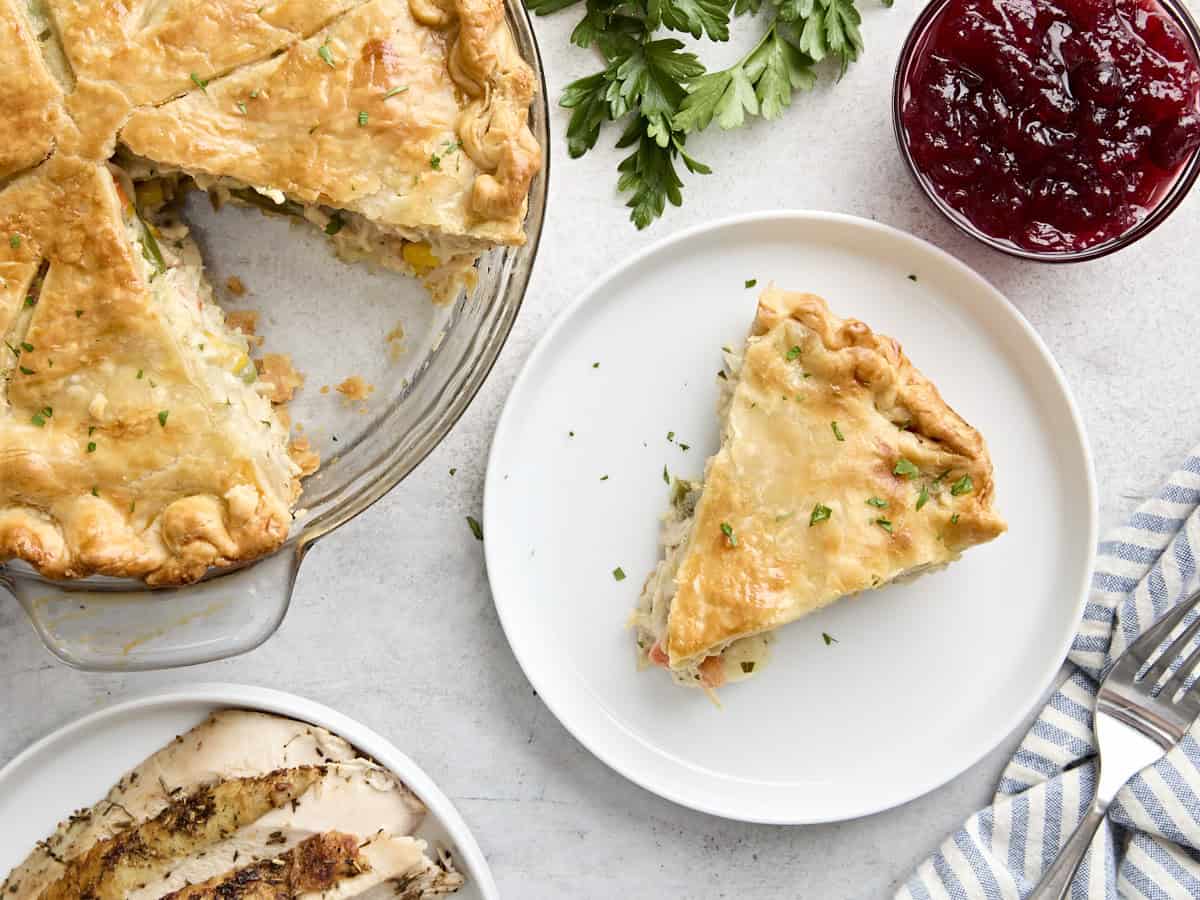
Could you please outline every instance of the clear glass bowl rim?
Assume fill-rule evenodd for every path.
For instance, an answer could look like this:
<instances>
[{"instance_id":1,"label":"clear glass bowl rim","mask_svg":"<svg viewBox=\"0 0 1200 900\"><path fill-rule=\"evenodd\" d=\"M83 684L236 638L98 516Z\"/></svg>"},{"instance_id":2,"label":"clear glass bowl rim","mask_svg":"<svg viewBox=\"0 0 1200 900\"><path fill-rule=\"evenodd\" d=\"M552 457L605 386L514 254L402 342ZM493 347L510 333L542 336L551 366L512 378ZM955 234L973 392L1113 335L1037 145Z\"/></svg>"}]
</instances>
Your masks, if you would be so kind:
<instances>
[{"instance_id":1,"label":"clear glass bowl rim","mask_svg":"<svg viewBox=\"0 0 1200 900\"><path fill-rule=\"evenodd\" d=\"M1200 149L1194 151L1167 192L1148 215L1132 228L1115 238L1082 250L1063 252L1040 252L1027 250L987 234L979 229L962 214L937 195L912 158L902 119L904 77L912 62L915 52L931 25L952 0L931 0L919 13L902 46L894 74L892 97L892 116L895 139L907 171L936 209L961 231L980 242L1007 255L1033 261L1051 263L1071 263L1097 259L1121 250L1150 233L1178 207L1200 175ZM1180 27L1190 46L1193 56L1200 60L1200 28L1183 0L1154 0Z\"/></svg>"}]
</instances>

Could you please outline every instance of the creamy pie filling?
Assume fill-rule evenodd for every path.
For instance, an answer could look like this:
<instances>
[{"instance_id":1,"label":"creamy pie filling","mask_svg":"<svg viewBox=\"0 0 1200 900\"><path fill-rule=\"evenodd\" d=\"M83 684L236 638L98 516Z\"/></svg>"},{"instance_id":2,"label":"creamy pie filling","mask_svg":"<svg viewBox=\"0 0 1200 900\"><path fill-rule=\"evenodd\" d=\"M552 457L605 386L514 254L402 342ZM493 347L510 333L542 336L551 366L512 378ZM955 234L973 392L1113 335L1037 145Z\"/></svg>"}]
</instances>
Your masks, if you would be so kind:
<instances>
[{"instance_id":1,"label":"creamy pie filling","mask_svg":"<svg viewBox=\"0 0 1200 900\"><path fill-rule=\"evenodd\" d=\"M208 193L218 207L226 203L253 206L264 212L290 216L311 223L325 234L338 257L348 263L365 262L421 279L436 302L450 302L463 289L471 292L477 283L476 260L491 246L478 239L407 227L381 225L356 212L297 201L278 189L246 183L236 178L217 176L160 166L122 150L116 158L133 180L142 183L162 183L169 194L176 193L191 183Z\"/></svg>"},{"instance_id":2,"label":"creamy pie filling","mask_svg":"<svg viewBox=\"0 0 1200 900\"><path fill-rule=\"evenodd\" d=\"M695 510L703 490L703 482L676 478L672 482L670 506L662 518L660 541L663 557L646 580L630 625L635 629L639 667L656 666L667 667L676 683L710 689L750 677L765 665L769 656L770 633L751 635L721 644L714 653L690 661L684 668L672 669L664 646L671 606L677 589L676 575L692 538ZM719 418L724 432L741 369L742 357L731 349L725 348L723 369L720 377Z\"/></svg>"},{"instance_id":3,"label":"creamy pie filling","mask_svg":"<svg viewBox=\"0 0 1200 900\"><path fill-rule=\"evenodd\" d=\"M150 202L140 210L131 197L146 197L146 191L138 191L127 173L115 166L111 167L123 200L123 218L128 238L138 253L143 276L190 369L194 384L205 391L212 414L240 419L239 431L252 449L248 455L256 460L261 476L286 503L298 493L299 468L288 453L289 431L264 393L271 386L259 381L246 335L229 327L204 275L202 259L186 225ZM138 372L138 378L149 378L153 390L153 375Z\"/></svg>"}]
</instances>

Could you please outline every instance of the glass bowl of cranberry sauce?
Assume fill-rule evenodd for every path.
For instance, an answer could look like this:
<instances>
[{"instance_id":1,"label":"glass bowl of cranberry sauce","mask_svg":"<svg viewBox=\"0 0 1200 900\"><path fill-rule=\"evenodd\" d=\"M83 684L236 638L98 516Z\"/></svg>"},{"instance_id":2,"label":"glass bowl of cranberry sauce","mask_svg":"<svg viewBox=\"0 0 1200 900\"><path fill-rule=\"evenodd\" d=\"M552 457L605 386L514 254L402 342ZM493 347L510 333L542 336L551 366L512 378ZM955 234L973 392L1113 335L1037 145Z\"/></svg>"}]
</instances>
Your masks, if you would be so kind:
<instances>
[{"instance_id":1,"label":"glass bowl of cranberry sauce","mask_svg":"<svg viewBox=\"0 0 1200 900\"><path fill-rule=\"evenodd\" d=\"M897 141L913 176L935 205L965 232L994 248L1019 257L1054 262L1084 261L1115 251L1147 234L1181 202L1200 170L1200 31L1181 0L932 0L921 13L904 46L895 77L893 111Z\"/></svg>"}]
</instances>

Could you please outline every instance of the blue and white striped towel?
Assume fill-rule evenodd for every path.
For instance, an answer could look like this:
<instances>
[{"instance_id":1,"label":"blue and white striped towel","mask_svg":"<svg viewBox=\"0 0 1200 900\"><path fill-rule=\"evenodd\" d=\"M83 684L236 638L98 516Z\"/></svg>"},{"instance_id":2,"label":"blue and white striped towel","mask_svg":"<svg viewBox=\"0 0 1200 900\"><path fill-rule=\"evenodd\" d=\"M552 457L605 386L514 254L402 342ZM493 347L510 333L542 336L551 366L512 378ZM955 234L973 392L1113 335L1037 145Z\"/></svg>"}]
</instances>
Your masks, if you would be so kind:
<instances>
[{"instance_id":1,"label":"blue and white striped towel","mask_svg":"<svg viewBox=\"0 0 1200 900\"><path fill-rule=\"evenodd\" d=\"M992 806L970 817L915 873L896 895L897 900L994 900L1024 897L1031 891L1089 807L1095 791L1093 712L1099 675L1145 628L1200 586L1193 548L1200 548L1200 451L1198 447L1154 498L1144 503L1125 525L1100 544L1090 595L1068 659L1070 671L1026 736L1002 775ZM1200 898L1200 729L1196 727L1163 759L1134 778L1118 795L1072 886L1071 900L1123 898Z\"/></svg>"}]
</instances>

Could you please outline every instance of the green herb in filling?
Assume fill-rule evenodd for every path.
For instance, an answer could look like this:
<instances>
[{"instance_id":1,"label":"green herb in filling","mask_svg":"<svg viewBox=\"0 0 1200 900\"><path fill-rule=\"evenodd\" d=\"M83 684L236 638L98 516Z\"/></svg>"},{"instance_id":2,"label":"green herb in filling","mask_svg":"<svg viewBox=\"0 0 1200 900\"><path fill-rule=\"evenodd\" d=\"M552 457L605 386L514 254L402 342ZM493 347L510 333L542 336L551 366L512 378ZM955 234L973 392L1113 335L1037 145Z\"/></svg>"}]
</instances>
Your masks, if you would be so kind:
<instances>
[{"instance_id":1,"label":"green herb in filling","mask_svg":"<svg viewBox=\"0 0 1200 900\"><path fill-rule=\"evenodd\" d=\"M840 442L845 442L845 437L841 431L837 421L836 420L831 422L831 427L836 440Z\"/></svg>"},{"instance_id":2,"label":"green herb in filling","mask_svg":"<svg viewBox=\"0 0 1200 900\"><path fill-rule=\"evenodd\" d=\"M825 521L831 518L832 512L831 508L820 503L816 503L810 516L810 528L820 522Z\"/></svg>"},{"instance_id":3,"label":"green herb in filling","mask_svg":"<svg viewBox=\"0 0 1200 900\"><path fill-rule=\"evenodd\" d=\"M893 523L889 520L885 518L878 518L874 522L890 534L893 533Z\"/></svg>"},{"instance_id":4,"label":"green herb in filling","mask_svg":"<svg viewBox=\"0 0 1200 900\"><path fill-rule=\"evenodd\" d=\"M166 423L169 415L169 410L162 410L158 412L157 417L161 427L165 428Z\"/></svg>"},{"instance_id":5,"label":"green herb in filling","mask_svg":"<svg viewBox=\"0 0 1200 900\"><path fill-rule=\"evenodd\" d=\"M787 351L786 356L787 361L793 361L801 355L802 351L801 347L797 345L794 345Z\"/></svg>"},{"instance_id":6,"label":"green herb in filling","mask_svg":"<svg viewBox=\"0 0 1200 900\"><path fill-rule=\"evenodd\" d=\"M889 505L887 501L878 497L872 497L865 502L869 505L878 508L885 508Z\"/></svg>"},{"instance_id":7,"label":"green herb in filling","mask_svg":"<svg viewBox=\"0 0 1200 900\"><path fill-rule=\"evenodd\" d=\"M927 485L922 485L915 507L918 511L922 509L924 505L928 502L930 496Z\"/></svg>"},{"instance_id":8,"label":"green herb in filling","mask_svg":"<svg viewBox=\"0 0 1200 900\"><path fill-rule=\"evenodd\" d=\"M331 68L335 68L336 66L329 44L329 38L327 37L324 43L317 50L318 55L325 64Z\"/></svg>"},{"instance_id":9,"label":"green herb in filling","mask_svg":"<svg viewBox=\"0 0 1200 900\"><path fill-rule=\"evenodd\" d=\"M901 457L896 463L893 469L893 475L911 478L919 474L919 470L914 463Z\"/></svg>"}]
</instances>

